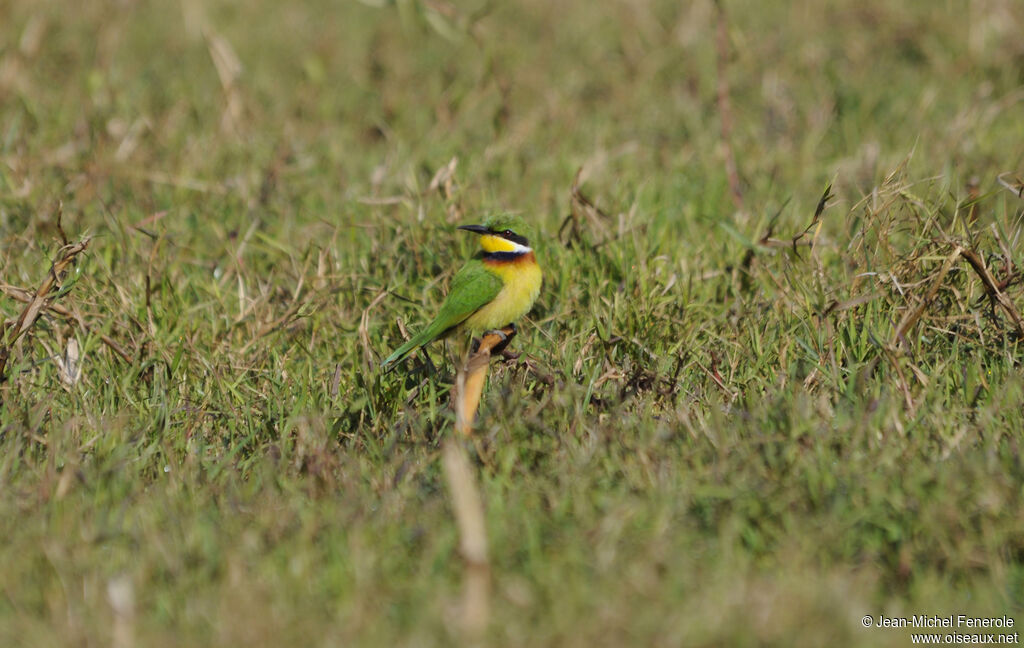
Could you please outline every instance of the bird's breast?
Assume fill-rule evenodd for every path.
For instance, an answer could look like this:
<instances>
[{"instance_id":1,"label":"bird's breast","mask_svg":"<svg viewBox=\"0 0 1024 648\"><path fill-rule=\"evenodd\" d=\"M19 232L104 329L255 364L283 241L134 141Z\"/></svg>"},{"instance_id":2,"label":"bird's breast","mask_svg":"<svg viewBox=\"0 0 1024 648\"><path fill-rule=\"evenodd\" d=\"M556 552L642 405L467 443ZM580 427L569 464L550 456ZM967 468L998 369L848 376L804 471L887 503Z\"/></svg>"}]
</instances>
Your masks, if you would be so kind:
<instances>
[{"instance_id":1,"label":"bird's breast","mask_svg":"<svg viewBox=\"0 0 1024 648\"><path fill-rule=\"evenodd\" d=\"M509 260L484 260L485 268L502 279L503 287L493 300L470 316L465 323L471 330L478 331L502 327L519 319L531 309L539 293L542 282L542 273L533 253L529 252L515 259Z\"/></svg>"}]
</instances>

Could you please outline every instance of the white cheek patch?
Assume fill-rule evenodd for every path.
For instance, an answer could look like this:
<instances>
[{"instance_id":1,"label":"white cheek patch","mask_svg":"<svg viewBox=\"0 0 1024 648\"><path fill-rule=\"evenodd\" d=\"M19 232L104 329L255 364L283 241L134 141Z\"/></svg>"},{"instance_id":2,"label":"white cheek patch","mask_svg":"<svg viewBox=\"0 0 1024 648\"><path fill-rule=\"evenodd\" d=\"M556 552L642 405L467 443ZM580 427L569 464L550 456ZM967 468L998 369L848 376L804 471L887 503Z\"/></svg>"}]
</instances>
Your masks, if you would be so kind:
<instances>
[{"instance_id":1,"label":"white cheek patch","mask_svg":"<svg viewBox=\"0 0 1024 648\"><path fill-rule=\"evenodd\" d=\"M510 251L517 254L521 254L531 252L533 248L510 241L506 241L513 247Z\"/></svg>"}]
</instances>

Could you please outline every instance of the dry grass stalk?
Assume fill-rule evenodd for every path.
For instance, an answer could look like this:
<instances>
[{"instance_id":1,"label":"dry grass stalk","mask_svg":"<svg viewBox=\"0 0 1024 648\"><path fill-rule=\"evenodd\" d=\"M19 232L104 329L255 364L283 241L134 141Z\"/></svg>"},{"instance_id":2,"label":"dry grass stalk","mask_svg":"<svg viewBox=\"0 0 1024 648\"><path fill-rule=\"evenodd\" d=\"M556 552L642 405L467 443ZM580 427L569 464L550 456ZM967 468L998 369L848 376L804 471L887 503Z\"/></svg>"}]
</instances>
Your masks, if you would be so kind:
<instances>
[{"instance_id":1,"label":"dry grass stalk","mask_svg":"<svg viewBox=\"0 0 1024 648\"><path fill-rule=\"evenodd\" d=\"M112 635L111 645L115 648L127 648L136 645L135 636L136 597L133 585L128 576L122 575L107 581L107 597L114 619L111 631Z\"/></svg>"},{"instance_id":2,"label":"dry grass stalk","mask_svg":"<svg viewBox=\"0 0 1024 648\"><path fill-rule=\"evenodd\" d=\"M44 304L47 311L65 318L70 321L75 323L83 332L88 333L93 331L95 327L84 321L81 315L58 303L51 302ZM35 299L32 292L18 287L0 283L0 291L15 300L25 303L30 303ZM126 362L131 363L132 355L113 339L106 334L98 333L100 340Z\"/></svg>"},{"instance_id":3,"label":"dry grass stalk","mask_svg":"<svg viewBox=\"0 0 1024 648\"><path fill-rule=\"evenodd\" d=\"M1000 288L979 254L972 250L965 249L960 252L963 257L971 266L981 279L989 296L1000 304L1013 321L1019 337L1024 338L1024 322L1013 303Z\"/></svg>"},{"instance_id":4,"label":"dry grass stalk","mask_svg":"<svg viewBox=\"0 0 1024 648\"><path fill-rule=\"evenodd\" d=\"M366 368L370 371L374 365L374 358L371 345L369 331L369 314L382 300L390 294L386 289L377 294L370 304L363 310L358 329L358 334L363 348L364 360Z\"/></svg>"},{"instance_id":5,"label":"dry grass stalk","mask_svg":"<svg viewBox=\"0 0 1024 648\"><path fill-rule=\"evenodd\" d=\"M242 72L242 65L240 60L230 44L223 36L216 32L212 28L206 27L203 32L211 58L222 86L226 104L222 117L222 126L226 131L237 133L243 116L243 104L241 92L238 82Z\"/></svg>"},{"instance_id":6,"label":"dry grass stalk","mask_svg":"<svg viewBox=\"0 0 1024 648\"><path fill-rule=\"evenodd\" d=\"M582 192L582 181L583 167L579 167L575 175L570 191L570 213L562 222L558 231L558 238L567 248L574 243L582 240L584 223L588 224L591 229L600 232L601 239L593 244L594 248L600 247L613 239L613 235L606 224L612 221L611 217Z\"/></svg>"},{"instance_id":7,"label":"dry grass stalk","mask_svg":"<svg viewBox=\"0 0 1024 648\"><path fill-rule=\"evenodd\" d=\"M1019 174L1011 178L1011 173L1007 172L999 175L997 179L1000 185L1014 193L1019 198L1024 198L1024 179Z\"/></svg>"},{"instance_id":8,"label":"dry grass stalk","mask_svg":"<svg viewBox=\"0 0 1024 648\"><path fill-rule=\"evenodd\" d=\"M969 264L981 280L988 296L1002 307L1013 322L1017 336L1024 339L1024 321L1015 306L992 275L981 256L973 250L955 244L953 251L944 261L919 305L905 316L897 327L892 342L893 347L906 341L906 335L922 316L937 294L955 262L962 257Z\"/></svg>"},{"instance_id":9,"label":"dry grass stalk","mask_svg":"<svg viewBox=\"0 0 1024 648\"><path fill-rule=\"evenodd\" d=\"M89 246L90 238L85 238L77 243L64 245L58 252L46 278L38 288L17 319L12 324L5 323L0 338L0 382L4 382L6 378L6 370L11 351L16 341L33 326L43 309L47 307L50 294L54 288L60 288L63 275L76 256L82 252Z\"/></svg>"},{"instance_id":10,"label":"dry grass stalk","mask_svg":"<svg viewBox=\"0 0 1024 648\"><path fill-rule=\"evenodd\" d=\"M58 376L63 386L68 389L72 388L80 381L82 374L82 358L80 346L76 338L72 336L66 343L64 354L55 357L58 371Z\"/></svg>"},{"instance_id":11,"label":"dry grass stalk","mask_svg":"<svg viewBox=\"0 0 1024 648\"><path fill-rule=\"evenodd\" d=\"M733 120L727 75L727 62L729 51L727 16L722 0L717 0L715 4L717 11L716 40L717 88L717 104L719 113L725 166L731 197L738 211L742 212L744 208L744 203L738 169L731 145L731 137Z\"/></svg>"},{"instance_id":12,"label":"dry grass stalk","mask_svg":"<svg viewBox=\"0 0 1024 648\"><path fill-rule=\"evenodd\" d=\"M894 347L902 341L906 345L905 335L918 321L935 297L956 260L963 254L963 248L957 245L954 250L945 260L928 290L918 306L906 314L896 329L892 342Z\"/></svg>"}]
</instances>

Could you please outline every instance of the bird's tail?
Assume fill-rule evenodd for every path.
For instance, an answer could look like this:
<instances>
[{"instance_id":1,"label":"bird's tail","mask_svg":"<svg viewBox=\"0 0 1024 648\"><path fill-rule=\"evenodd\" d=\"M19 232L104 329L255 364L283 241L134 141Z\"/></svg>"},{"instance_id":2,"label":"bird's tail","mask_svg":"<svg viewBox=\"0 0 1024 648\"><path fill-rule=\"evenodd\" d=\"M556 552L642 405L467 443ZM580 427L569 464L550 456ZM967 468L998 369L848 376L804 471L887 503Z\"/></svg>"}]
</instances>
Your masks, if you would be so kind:
<instances>
[{"instance_id":1,"label":"bird's tail","mask_svg":"<svg viewBox=\"0 0 1024 648\"><path fill-rule=\"evenodd\" d=\"M420 336L416 336L401 346L385 359L380 366L383 370L389 371L394 368L395 364L406 357L411 352L422 344Z\"/></svg>"},{"instance_id":2,"label":"bird's tail","mask_svg":"<svg viewBox=\"0 0 1024 648\"><path fill-rule=\"evenodd\" d=\"M398 348L381 363L380 368L386 371L393 369L396 363L403 359L417 348L425 345L442 335L445 331L438 324L438 322L434 322L431 326L414 336L408 341Z\"/></svg>"}]
</instances>

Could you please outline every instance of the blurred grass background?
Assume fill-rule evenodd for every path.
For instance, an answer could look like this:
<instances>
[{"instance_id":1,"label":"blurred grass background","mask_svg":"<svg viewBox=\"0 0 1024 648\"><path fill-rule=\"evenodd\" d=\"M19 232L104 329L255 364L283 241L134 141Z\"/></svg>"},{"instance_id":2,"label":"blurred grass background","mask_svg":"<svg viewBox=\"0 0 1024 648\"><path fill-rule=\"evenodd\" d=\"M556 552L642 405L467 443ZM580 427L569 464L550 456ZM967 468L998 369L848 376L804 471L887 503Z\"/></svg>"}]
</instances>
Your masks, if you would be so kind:
<instances>
[{"instance_id":1,"label":"blurred grass background","mask_svg":"<svg viewBox=\"0 0 1024 648\"><path fill-rule=\"evenodd\" d=\"M482 407L477 461L487 512L496 600L489 645L906 645L906 633L860 628L863 614L1008 614L1024 621L1024 489L1021 339L1008 312L993 305L978 274L952 252L975 250L1019 309L1022 204L996 177L1024 170L1024 6L1014 0L774 2L385 2L40 2L0 0L0 284L35 290L63 240L93 236L58 300L74 317L45 314L15 346L0 393L0 641L5 645L451 645L459 578L455 533L437 464L438 440L451 427L447 404L450 359L440 344L430 351L441 373L377 376L374 364L431 315L471 243L452 229L495 210L518 210L536 226L547 279L540 301L514 344L521 358L495 367ZM62 383L60 368L71 339L81 347L81 376ZM25 307L5 291L2 319L15 320ZM734 157L740 196L733 198L725 162ZM817 221L814 210L830 182L833 194ZM723 141L722 81L731 107ZM895 333L916 308L921 320ZM122 360L101 334L127 351Z\"/></svg>"}]
</instances>

